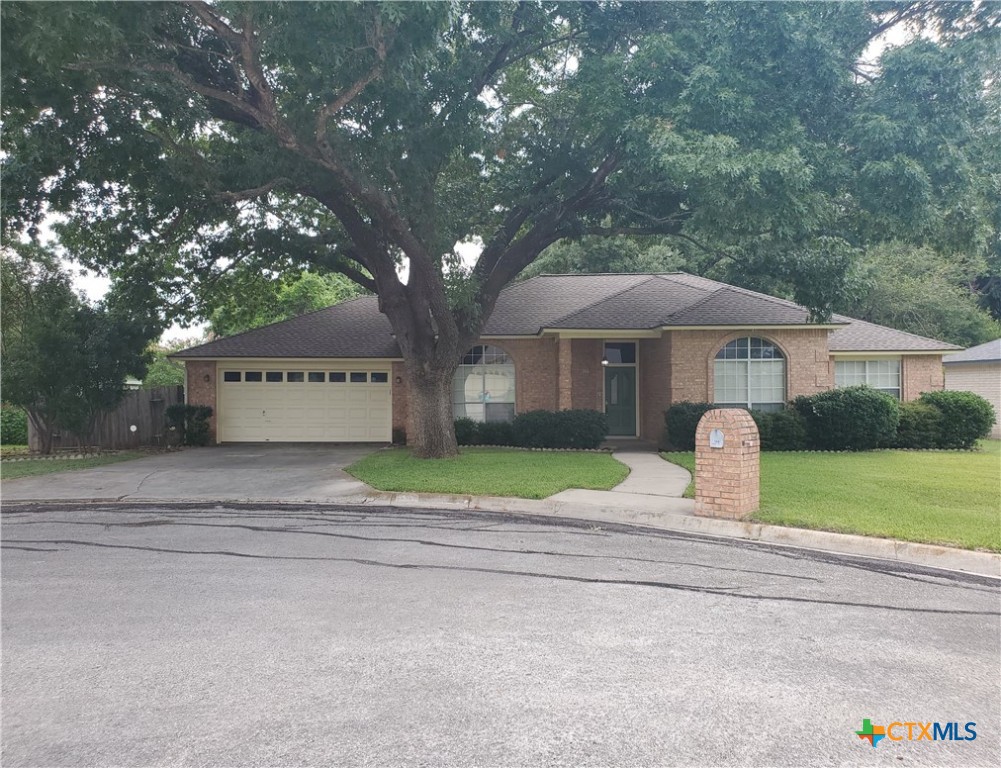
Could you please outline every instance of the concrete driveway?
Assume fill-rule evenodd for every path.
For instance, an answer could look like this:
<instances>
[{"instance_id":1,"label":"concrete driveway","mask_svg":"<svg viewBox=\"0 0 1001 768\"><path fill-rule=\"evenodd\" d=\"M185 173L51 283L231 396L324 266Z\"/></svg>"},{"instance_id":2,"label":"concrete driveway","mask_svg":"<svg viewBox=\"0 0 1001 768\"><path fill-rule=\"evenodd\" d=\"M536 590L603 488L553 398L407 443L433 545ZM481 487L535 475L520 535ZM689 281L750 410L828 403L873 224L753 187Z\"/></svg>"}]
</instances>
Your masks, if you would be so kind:
<instances>
[{"instance_id":1,"label":"concrete driveway","mask_svg":"<svg viewBox=\"0 0 1001 768\"><path fill-rule=\"evenodd\" d=\"M999 594L996 581L898 564L628 529L572 525L482 514L312 505L136 505L125 503L6 508L3 515L2 766L39 766L449 766L838 766L989 766L1001 761ZM856 735L865 717L884 727L895 721L976 723L975 741L882 741L875 749Z\"/></svg>"},{"instance_id":2,"label":"concrete driveway","mask_svg":"<svg viewBox=\"0 0 1001 768\"><path fill-rule=\"evenodd\" d=\"M88 500L240 500L296 502L333 501L366 491L366 486L342 470L379 447L363 444L343 445L249 445L245 444L188 449L91 469L3 481L3 502L65 499Z\"/></svg>"}]
</instances>

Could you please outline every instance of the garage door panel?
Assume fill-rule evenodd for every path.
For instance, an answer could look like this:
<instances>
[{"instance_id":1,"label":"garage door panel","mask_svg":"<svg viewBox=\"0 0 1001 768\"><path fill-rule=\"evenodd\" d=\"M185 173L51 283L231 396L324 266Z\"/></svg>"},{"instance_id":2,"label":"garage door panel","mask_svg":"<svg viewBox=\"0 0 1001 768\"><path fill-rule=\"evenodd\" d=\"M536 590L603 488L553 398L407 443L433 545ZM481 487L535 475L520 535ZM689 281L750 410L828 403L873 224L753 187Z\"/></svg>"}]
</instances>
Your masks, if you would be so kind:
<instances>
[{"instance_id":1,"label":"garage door panel","mask_svg":"<svg viewBox=\"0 0 1001 768\"><path fill-rule=\"evenodd\" d=\"M336 364L324 371L323 381L288 382L285 368L282 382L246 382L245 370L269 372L278 370L257 365L243 369L232 367L220 367L220 384L218 422L219 439L223 442L363 442L387 442L391 439L392 395L388 369L371 368L364 371L366 383L345 381L330 376L330 371L347 372L347 379L352 371ZM241 371L240 381L225 381L223 371ZM371 383L372 371L383 373L385 381Z\"/></svg>"}]
</instances>

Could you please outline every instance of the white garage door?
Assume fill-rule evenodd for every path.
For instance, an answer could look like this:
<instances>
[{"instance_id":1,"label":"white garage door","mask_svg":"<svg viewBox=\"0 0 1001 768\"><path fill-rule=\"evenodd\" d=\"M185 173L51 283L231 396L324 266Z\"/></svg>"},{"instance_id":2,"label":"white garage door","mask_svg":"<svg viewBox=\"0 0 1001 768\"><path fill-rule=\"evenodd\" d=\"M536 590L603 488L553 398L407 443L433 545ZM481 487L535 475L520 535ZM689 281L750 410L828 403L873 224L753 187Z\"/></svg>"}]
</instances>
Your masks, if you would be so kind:
<instances>
[{"instance_id":1,"label":"white garage door","mask_svg":"<svg viewBox=\"0 0 1001 768\"><path fill-rule=\"evenodd\" d=\"M392 394L389 368L372 367L364 369L235 367L219 367L218 438L222 442L390 442L392 426Z\"/></svg>"}]
</instances>

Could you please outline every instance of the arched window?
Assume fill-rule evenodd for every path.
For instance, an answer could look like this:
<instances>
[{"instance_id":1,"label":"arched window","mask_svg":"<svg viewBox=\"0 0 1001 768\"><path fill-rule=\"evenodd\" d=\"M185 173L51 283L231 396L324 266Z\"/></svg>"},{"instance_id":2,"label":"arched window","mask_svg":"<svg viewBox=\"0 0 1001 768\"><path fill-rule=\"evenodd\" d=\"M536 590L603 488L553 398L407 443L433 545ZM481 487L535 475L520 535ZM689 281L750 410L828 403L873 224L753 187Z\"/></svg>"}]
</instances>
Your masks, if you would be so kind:
<instances>
[{"instance_id":1,"label":"arched window","mask_svg":"<svg viewBox=\"0 0 1001 768\"><path fill-rule=\"evenodd\" d=\"M471 348L464 356L460 365L453 378L453 402L455 418L466 417L480 422L510 421L514 418L515 398L515 370L513 362L506 352L498 347L487 345L478 345Z\"/></svg>"},{"instance_id":2,"label":"arched window","mask_svg":"<svg viewBox=\"0 0 1001 768\"><path fill-rule=\"evenodd\" d=\"M782 353L775 345L761 338L743 337L727 343L716 355L714 365L714 402L720 405L770 411L781 410L786 400L786 362Z\"/></svg>"}]
</instances>

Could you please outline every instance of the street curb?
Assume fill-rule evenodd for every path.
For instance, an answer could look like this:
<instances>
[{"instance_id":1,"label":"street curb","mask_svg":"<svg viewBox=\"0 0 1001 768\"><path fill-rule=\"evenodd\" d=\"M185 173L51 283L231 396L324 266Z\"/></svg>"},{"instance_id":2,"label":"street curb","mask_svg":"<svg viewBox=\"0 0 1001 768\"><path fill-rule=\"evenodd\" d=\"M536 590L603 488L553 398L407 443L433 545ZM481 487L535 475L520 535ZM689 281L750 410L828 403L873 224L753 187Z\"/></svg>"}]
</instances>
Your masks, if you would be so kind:
<instances>
[{"instance_id":1,"label":"street curb","mask_svg":"<svg viewBox=\"0 0 1001 768\"><path fill-rule=\"evenodd\" d=\"M50 499L22 500L4 503L3 507L55 504L141 503L145 504L196 503L204 504L253 503L289 505L318 504L337 504L357 506L492 512L611 525L618 525L723 538L737 539L822 552L875 558L1001 579L1001 554L971 551L942 546L855 535L695 516L693 500L665 498L663 502L690 511L686 513L661 510L633 510L614 506L501 497L490 497L371 491L365 494L319 499L232 499L178 498L167 502L162 499L134 497L98 499Z\"/></svg>"},{"instance_id":2,"label":"street curb","mask_svg":"<svg viewBox=\"0 0 1001 768\"><path fill-rule=\"evenodd\" d=\"M786 527L753 522L727 520L666 511L637 512L616 507L496 497L442 496L428 494L375 492L366 495L361 504L373 505L503 512L611 524L637 526L661 530L744 540L842 554L871 557L942 569L965 572L1001 579L1001 554L963 550L951 547L824 531ZM674 503L688 501L694 509L693 500L671 499Z\"/></svg>"}]
</instances>

